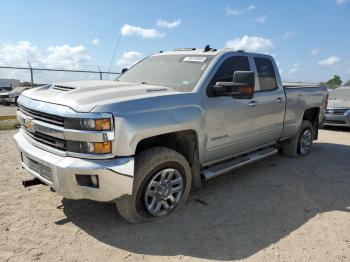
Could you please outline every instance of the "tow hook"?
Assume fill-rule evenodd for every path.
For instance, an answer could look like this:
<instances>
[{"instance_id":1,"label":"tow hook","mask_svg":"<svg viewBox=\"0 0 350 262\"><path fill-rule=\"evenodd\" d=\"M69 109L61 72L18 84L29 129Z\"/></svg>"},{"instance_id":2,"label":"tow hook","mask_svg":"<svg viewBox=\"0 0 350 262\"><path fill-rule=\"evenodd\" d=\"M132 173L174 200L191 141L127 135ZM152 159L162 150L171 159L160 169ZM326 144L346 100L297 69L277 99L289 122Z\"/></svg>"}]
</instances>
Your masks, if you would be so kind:
<instances>
[{"instance_id":1,"label":"tow hook","mask_svg":"<svg viewBox=\"0 0 350 262\"><path fill-rule=\"evenodd\" d=\"M26 189L26 187L30 187L36 185L43 184L41 185L46 185L46 184L37 178L33 178L35 179L25 180L24 181L23 179L22 184Z\"/></svg>"}]
</instances>

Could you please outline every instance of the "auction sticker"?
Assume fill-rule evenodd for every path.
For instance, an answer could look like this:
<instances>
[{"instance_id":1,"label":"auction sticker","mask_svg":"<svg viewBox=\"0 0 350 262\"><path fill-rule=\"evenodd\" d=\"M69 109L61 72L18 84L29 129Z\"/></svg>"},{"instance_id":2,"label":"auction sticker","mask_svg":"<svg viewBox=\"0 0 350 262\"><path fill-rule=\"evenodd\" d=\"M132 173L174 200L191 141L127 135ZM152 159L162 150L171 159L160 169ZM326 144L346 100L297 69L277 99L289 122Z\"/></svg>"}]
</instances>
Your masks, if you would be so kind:
<instances>
[{"instance_id":1,"label":"auction sticker","mask_svg":"<svg viewBox=\"0 0 350 262\"><path fill-rule=\"evenodd\" d=\"M207 58L206 57L198 56L187 56L189 57L184 57L183 62L198 62L202 63L206 61Z\"/></svg>"}]
</instances>

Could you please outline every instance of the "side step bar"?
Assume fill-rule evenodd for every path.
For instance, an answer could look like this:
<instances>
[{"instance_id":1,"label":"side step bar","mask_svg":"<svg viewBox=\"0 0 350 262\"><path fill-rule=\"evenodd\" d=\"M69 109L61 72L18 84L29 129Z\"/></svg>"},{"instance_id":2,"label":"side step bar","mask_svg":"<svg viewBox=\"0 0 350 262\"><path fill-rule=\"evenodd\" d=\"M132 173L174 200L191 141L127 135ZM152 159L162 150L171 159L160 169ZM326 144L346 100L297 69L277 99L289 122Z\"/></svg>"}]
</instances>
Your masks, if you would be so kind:
<instances>
[{"instance_id":1,"label":"side step bar","mask_svg":"<svg viewBox=\"0 0 350 262\"><path fill-rule=\"evenodd\" d=\"M262 150L253 152L251 153L235 159L212 166L206 169L202 170L201 174L204 179L204 180L208 180L238 168L248 164L276 154L279 150L273 147L269 147Z\"/></svg>"}]
</instances>

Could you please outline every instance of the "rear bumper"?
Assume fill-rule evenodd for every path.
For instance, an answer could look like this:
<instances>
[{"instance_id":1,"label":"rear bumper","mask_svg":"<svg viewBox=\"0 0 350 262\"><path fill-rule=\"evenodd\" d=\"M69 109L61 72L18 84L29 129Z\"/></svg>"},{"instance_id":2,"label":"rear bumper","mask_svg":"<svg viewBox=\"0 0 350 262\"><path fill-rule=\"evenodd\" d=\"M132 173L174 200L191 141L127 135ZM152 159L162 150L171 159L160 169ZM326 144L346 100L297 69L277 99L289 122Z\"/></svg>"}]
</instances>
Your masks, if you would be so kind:
<instances>
[{"instance_id":1,"label":"rear bumper","mask_svg":"<svg viewBox=\"0 0 350 262\"><path fill-rule=\"evenodd\" d=\"M350 128L350 110L349 110L344 114L340 115L330 114L325 114L325 118L324 125L333 126L349 126Z\"/></svg>"},{"instance_id":2,"label":"rear bumper","mask_svg":"<svg viewBox=\"0 0 350 262\"><path fill-rule=\"evenodd\" d=\"M58 193L64 197L70 199L87 199L106 202L115 200L123 196L131 195L132 193L134 166L134 157L115 158L110 160L92 160L69 157L62 157L43 150L34 146L27 141L20 131L14 137L18 149L21 153L22 161L22 165L29 173L54 189ZM75 175L98 175L99 188L79 185ZM40 174L29 165L32 161L38 164L50 173L50 178L44 173Z\"/></svg>"}]
</instances>

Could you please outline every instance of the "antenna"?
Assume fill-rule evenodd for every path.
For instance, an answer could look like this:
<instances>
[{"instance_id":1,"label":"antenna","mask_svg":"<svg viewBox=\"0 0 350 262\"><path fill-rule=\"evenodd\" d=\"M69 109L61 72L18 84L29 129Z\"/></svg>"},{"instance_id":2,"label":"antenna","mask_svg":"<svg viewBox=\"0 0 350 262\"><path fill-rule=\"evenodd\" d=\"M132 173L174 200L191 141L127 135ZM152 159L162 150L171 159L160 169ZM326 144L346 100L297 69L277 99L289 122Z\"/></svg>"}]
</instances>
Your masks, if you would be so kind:
<instances>
[{"instance_id":1,"label":"antenna","mask_svg":"<svg viewBox=\"0 0 350 262\"><path fill-rule=\"evenodd\" d=\"M117 51L117 47L118 48L121 37L121 32L118 37L114 51L112 57L108 70L106 77L106 81L107 80L110 72L111 67L115 57Z\"/></svg>"},{"instance_id":2,"label":"antenna","mask_svg":"<svg viewBox=\"0 0 350 262\"><path fill-rule=\"evenodd\" d=\"M204 51L205 52L207 52L211 50L210 45L209 44L205 46Z\"/></svg>"}]
</instances>

